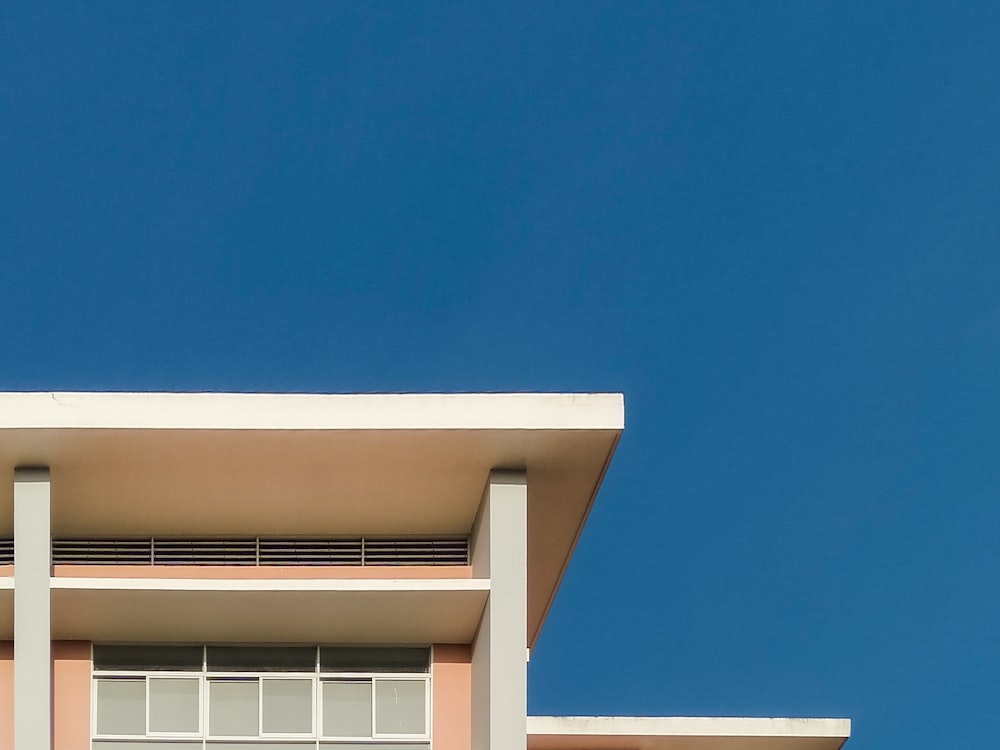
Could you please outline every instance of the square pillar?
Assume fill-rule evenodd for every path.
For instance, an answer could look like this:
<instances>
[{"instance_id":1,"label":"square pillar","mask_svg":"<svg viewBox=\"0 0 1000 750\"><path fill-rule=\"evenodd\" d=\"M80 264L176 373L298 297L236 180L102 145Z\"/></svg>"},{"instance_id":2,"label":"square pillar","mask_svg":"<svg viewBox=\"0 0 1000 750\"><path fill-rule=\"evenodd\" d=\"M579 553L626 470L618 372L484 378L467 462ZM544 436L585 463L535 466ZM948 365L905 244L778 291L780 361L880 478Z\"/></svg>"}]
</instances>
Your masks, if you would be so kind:
<instances>
[{"instance_id":1,"label":"square pillar","mask_svg":"<svg viewBox=\"0 0 1000 750\"><path fill-rule=\"evenodd\" d=\"M527 613L527 484L525 471L494 471L490 475L482 499L472 538L472 565L475 578L490 578L490 593L473 645L472 666L472 750L526 750Z\"/></svg>"},{"instance_id":2,"label":"square pillar","mask_svg":"<svg viewBox=\"0 0 1000 750\"><path fill-rule=\"evenodd\" d=\"M50 496L50 477L48 468L16 468L14 474L14 549L15 553L14 584L14 750L51 750L51 683L50 588L51 562Z\"/></svg>"}]
</instances>

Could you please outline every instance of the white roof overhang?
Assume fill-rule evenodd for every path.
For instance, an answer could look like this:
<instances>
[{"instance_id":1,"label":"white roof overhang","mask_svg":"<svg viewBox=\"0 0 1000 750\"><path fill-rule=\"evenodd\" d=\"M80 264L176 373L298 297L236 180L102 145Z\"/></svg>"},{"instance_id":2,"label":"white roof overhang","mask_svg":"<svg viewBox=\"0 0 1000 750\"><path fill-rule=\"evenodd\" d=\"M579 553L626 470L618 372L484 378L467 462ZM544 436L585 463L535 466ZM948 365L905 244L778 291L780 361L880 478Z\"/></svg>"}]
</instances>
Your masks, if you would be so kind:
<instances>
[{"instance_id":1,"label":"white roof overhang","mask_svg":"<svg viewBox=\"0 0 1000 750\"><path fill-rule=\"evenodd\" d=\"M654 717L528 717L528 750L839 750L850 735L851 722L847 719Z\"/></svg>"},{"instance_id":2,"label":"white roof overhang","mask_svg":"<svg viewBox=\"0 0 1000 750\"><path fill-rule=\"evenodd\" d=\"M11 535L13 469L18 466L49 466L52 479L52 528L55 537L118 536L364 535L386 536L467 534L471 530L490 469L524 469L528 478L528 641L535 641L625 424L621 394L425 394L359 395L171 393L0 393L0 535Z\"/></svg>"}]
</instances>

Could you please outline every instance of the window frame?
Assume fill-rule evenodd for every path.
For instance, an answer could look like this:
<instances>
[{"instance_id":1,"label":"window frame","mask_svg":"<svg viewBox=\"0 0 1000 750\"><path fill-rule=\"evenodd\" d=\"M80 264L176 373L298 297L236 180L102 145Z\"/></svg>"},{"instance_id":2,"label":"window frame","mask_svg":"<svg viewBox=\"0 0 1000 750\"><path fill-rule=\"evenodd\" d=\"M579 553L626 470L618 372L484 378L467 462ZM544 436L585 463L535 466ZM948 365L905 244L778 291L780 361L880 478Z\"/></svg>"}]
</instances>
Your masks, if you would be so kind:
<instances>
[{"instance_id":1,"label":"window frame","mask_svg":"<svg viewBox=\"0 0 1000 750\"><path fill-rule=\"evenodd\" d=\"M205 718L203 728L204 738L209 741L220 741L287 740L309 740L317 737L317 681L315 672L252 672L246 671L232 672L206 671L202 673L205 697L202 711ZM210 691L208 687L212 680L245 681L256 681L258 698L257 735L213 735L210 731ZM282 732L264 732L264 681L270 679L283 681L295 679L310 682L311 729L307 732L296 733Z\"/></svg>"},{"instance_id":2,"label":"window frame","mask_svg":"<svg viewBox=\"0 0 1000 750\"><path fill-rule=\"evenodd\" d=\"M412 673L360 672L329 672L318 675L319 692L317 738L321 742L333 743L364 742L374 743L389 741L431 741L431 676L429 672L424 674ZM367 737L358 737L326 735L322 715L322 687L323 682L367 682L370 688L371 702L371 734ZM377 680L422 682L424 686L424 733L379 733L377 726L377 703L375 685Z\"/></svg>"},{"instance_id":3,"label":"window frame","mask_svg":"<svg viewBox=\"0 0 1000 750\"><path fill-rule=\"evenodd\" d=\"M158 671L96 670L92 667L91 688L91 740L132 740L163 739L194 740L203 738L205 729L204 725L205 685L201 672L187 671ZM159 678L182 678L198 682L199 691L198 704L198 731L193 733L175 732L150 732L150 681ZM97 730L98 700L97 684L101 681L117 680L143 681L145 692L144 719L144 731L143 735L123 734L99 734Z\"/></svg>"},{"instance_id":4,"label":"window frame","mask_svg":"<svg viewBox=\"0 0 1000 750\"><path fill-rule=\"evenodd\" d=\"M126 741L140 742L157 741L200 742L203 748L210 743L231 743L288 742L290 747L320 747L351 743L371 745L377 750L379 743L392 742L414 745L418 748L432 748L432 676L433 652L430 648L427 672L323 672L320 666L320 646L316 647L315 665L313 671L208 671L205 650L203 645L201 670L99 669L94 666L92 649L90 725L91 742ZM210 735L210 683L212 679L241 679L256 680L258 693L257 735ZM99 734L97 730L99 681L115 680L143 680L145 691L145 731L143 735ZM158 678L197 680L198 686L198 732L150 732L150 681ZM323 686L325 682L367 682L371 698L371 733L367 736L325 736L323 722ZM310 681L312 714L311 731L302 733L264 732L264 683L266 679L285 680L294 679ZM378 733L376 683L381 680L419 682L424 685L424 731L420 733Z\"/></svg>"}]
</instances>

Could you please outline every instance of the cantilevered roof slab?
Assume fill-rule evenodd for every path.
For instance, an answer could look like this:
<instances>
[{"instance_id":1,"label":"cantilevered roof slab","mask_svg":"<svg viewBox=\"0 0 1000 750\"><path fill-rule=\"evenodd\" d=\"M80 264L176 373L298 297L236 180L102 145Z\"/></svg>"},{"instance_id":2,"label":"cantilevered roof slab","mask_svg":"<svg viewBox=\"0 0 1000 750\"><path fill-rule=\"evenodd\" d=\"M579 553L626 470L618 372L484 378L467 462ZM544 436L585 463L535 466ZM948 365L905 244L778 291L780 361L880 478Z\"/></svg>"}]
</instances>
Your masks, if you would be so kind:
<instances>
[{"instance_id":1,"label":"cantilevered roof slab","mask_svg":"<svg viewBox=\"0 0 1000 750\"><path fill-rule=\"evenodd\" d=\"M839 750L850 735L850 719L651 717L528 717L528 750Z\"/></svg>"},{"instance_id":2,"label":"cantilevered roof slab","mask_svg":"<svg viewBox=\"0 0 1000 750\"><path fill-rule=\"evenodd\" d=\"M490 469L526 469L528 478L528 643L534 643L623 428L625 411L621 394L404 394L382 395L91 393L0 393L0 537L12 531L12 478L14 466L43 465L51 468L53 535L57 537L120 536L368 535L383 536L466 534L471 530Z\"/></svg>"}]
</instances>

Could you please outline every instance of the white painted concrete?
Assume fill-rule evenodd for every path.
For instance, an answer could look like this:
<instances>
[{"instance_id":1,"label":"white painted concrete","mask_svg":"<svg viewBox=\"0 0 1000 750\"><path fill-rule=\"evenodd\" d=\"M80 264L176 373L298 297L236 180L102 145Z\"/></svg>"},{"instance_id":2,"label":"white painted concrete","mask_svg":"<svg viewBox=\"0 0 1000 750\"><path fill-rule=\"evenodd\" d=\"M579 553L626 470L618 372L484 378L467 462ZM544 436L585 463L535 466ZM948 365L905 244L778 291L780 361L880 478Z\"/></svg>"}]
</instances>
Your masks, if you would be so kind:
<instances>
[{"instance_id":1,"label":"white painted concrete","mask_svg":"<svg viewBox=\"0 0 1000 750\"><path fill-rule=\"evenodd\" d=\"M845 738L850 735L851 723L849 719L815 718L755 718L733 717L621 717L615 716L549 717L533 716L528 718L528 730L531 734L629 736L647 735L779 737L824 737Z\"/></svg>"},{"instance_id":2,"label":"white painted concrete","mask_svg":"<svg viewBox=\"0 0 1000 750\"><path fill-rule=\"evenodd\" d=\"M491 694L491 666L492 662L491 643L492 614L489 599L486 604L476 633L473 640L471 686L472 724L471 728L472 750L490 750L492 737L491 714L492 707Z\"/></svg>"},{"instance_id":3,"label":"white painted concrete","mask_svg":"<svg viewBox=\"0 0 1000 750\"><path fill-rule=\"evenodd\" d=\"M14 750L49 750L51 746L51 673L50 594L49 586L51 567L50 478L48 469L16 469L14 473L14 526L15 548L14 637Z\"/></svg>"},{"instance_id":4,"label":"white painted concrete","mask_svg":"<svg viewBox=\"0 0 1000 750\"><path fill-rule=\"evenodd\" d=\"M471 643L488 599L486 590L402 590L370 591L216 589L60 588L52 589L52 637L57 640L88 640L100 642L351 643L381 645L396 643Z\"/></svg>"},{"instance_id":5,"label":"white painted concrete","mask_svg":"<svg viewBox=\"0 0 1000 750\"><path fill-rule=\"evenodd\" d=\"M472 664L472 750L526 750L527 611L527 481L524 472L492 471L486 486L472 540L472 562L474 575L491 577L490 594L473 647Z\"/></svg>"},{"instance_id":6,"label":"white painted concrete","mask_svg":"<svg viewBox=\"0 0 1000 750\"><path fill-rule=\"evenodd\" d=\"M52 589L93 590L136 590L151 591L280 592L428 592L489 591L491 581L482 578L460 579L238 579L152 578L107 578L67 577L51 577Z\"/></svg>"},{"instance_id":7,"label":"white painted concrete","mask_svg":"<svg viewBox=\"0 0 1000 750\"><path fill-rule=\"evenodd\" d=\"M47 392L43 393L0 393L0 429L227 429L231 430L382 429L529 429L533 430L596 429L622 430L625 421L622 394L332 394L112 393Z\"/></svg>"},{"instance_id":8,"label":"white painted concrete","mask_svg":"<svg viewBox=\"0 0 1000 750\"><path fill-rule=\"evenodd\" d=\"M488 599L489 579L234 579L59 577L52 577L52 634L55 639L109 641L220 641L251 642L282 641L366 643L470 643Z\"/></svg>"},{"instance_id":9,"label":"white painted concrete","mask_svg":"<svg viewBox=\"0 0 1000 750\"><path fill-rule=\"evenodd\" d=\"M664 717L593 717L528 717L528 750L839 750L850 736L851 724L847 719Z\"/></svg>"}]
</instances>

